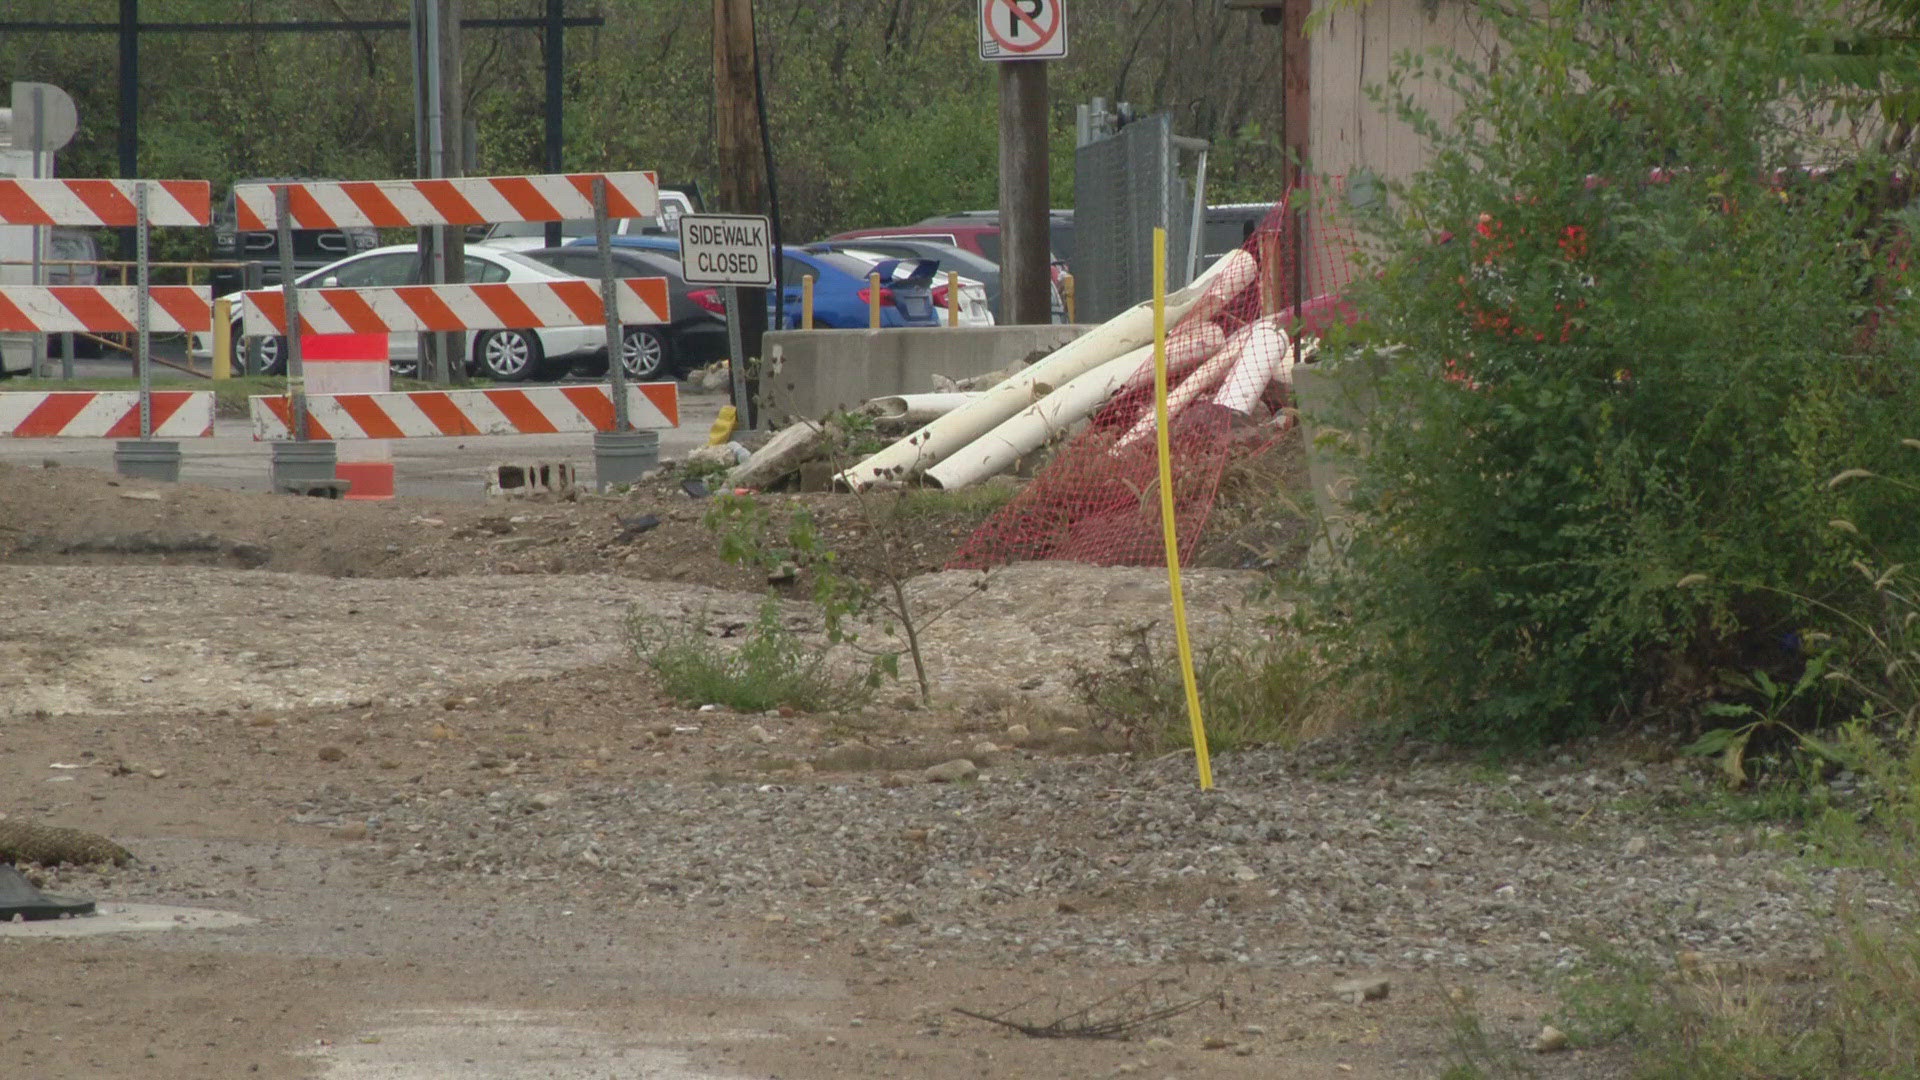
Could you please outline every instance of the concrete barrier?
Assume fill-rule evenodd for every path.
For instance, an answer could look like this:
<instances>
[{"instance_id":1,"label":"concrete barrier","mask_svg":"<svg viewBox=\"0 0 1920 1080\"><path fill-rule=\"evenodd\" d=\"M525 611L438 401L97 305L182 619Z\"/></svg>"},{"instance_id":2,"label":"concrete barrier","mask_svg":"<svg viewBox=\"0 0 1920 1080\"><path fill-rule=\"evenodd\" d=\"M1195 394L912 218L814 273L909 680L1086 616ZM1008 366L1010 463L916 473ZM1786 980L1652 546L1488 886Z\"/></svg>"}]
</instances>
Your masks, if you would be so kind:
<instances>
[{"instance_id":1,"label":"concrete barrier","mask_svg":"<svg viewBox=\"0 0 1920 1080\"><path fill-rule=\"evenodd\" d=\"M1323 362L1296 366L1292 373L1294 400L1299 411L1307 453L1309 480L1320 530L1310 550L1310 566L1324 573L1339 561L1349 533L1349 498L1360 459L1367 451L1366 429L1379 402L1379 385L1386 375L1387 359L1377 353L1338 362Z\"/></svg>"},{"instance_id":2,"label":"concrete barrier","mask_svg":"<svg viewBox=\"0 0 1920 1080\"><path fill-rule=\"evenodd\" d=\"M1048 325L860 330L777 331L766 334L764 348L769 361L760 380L759 401L762 423L782 424L793 418L818 419L836 411L849 410L875 397L934 391L934 374L957 380L991 372L1059 347L1091 328L1084 325Z\"/></svg>"}]
</instances>

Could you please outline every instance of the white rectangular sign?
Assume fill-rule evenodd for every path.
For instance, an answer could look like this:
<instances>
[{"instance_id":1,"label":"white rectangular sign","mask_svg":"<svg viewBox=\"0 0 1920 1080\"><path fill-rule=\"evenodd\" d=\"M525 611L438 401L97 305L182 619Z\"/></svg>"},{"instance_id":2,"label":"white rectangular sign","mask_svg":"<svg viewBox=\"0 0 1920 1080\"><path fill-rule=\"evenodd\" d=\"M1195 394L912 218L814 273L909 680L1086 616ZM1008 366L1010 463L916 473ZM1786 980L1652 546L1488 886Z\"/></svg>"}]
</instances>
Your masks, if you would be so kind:
<instances>
[{"instance_id":1,"label":"white rectangular sign","mask_svg":"<svg viewBox=\"0 0 1920 1080\"><path fill-rule=\"evenodd\" d=\"M771 287L775 280L769 219L762 215L682 215L679 221L682 261L685 280L692 284Z\"/></svg>"},{"instance_id":2,"label":"white rectangular sign","mask_svg":"<svg viewBox=\"0 0 1920 1080\"><path fill-rule=\"evenodd\" d=\"M1068 52L1063 0L979 0L980 59L996 61L1065 58Z\"/></svg>"}]
</instances>

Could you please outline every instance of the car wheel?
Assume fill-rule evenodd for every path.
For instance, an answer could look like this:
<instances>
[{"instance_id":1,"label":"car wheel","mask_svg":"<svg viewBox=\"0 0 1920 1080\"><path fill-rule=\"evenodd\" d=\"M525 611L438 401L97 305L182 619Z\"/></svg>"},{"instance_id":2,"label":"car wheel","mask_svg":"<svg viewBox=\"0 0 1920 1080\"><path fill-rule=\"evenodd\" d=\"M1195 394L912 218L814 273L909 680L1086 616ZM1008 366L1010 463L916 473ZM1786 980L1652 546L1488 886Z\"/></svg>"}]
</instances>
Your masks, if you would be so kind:
<instances>
[{"instance_id":1,"label":"car wheel","mask_svg":"<svg viewBox=\"0 0 1920 1080\"><path fill-rule=\"evenodd\" d=\"M653 380L661 378L670 366L670 349L663 335L651 328L629 327L623 331L621 353L622 367L627 378L638 380Z\"/></svg>"},{"instance_id":2,"label":"car wheel","mask_svg":"<svg viewBox=\"0 0 1920 1080\"><path fill-rule=\"evenodd\" d=\"M248 347L237 322L231 340L236 343L234 366L251 374L272 376L285 375L287 367L288 345L285 337L268 337L258 340L258 359L250 359L246 351Z\"/></svg>"},{"instance_id":3,"label":"car wheel","mask_svg":"<svg viewBox=\"0 0 1920 1080\"><path fill-rule=\"evenodd\" d=\"M531 331L510 329L489 332L481 338L476 348L481 374L498 381L517 382L536 377L542 369L544 358L537 336Z\"/></svg>"}]
</instances>

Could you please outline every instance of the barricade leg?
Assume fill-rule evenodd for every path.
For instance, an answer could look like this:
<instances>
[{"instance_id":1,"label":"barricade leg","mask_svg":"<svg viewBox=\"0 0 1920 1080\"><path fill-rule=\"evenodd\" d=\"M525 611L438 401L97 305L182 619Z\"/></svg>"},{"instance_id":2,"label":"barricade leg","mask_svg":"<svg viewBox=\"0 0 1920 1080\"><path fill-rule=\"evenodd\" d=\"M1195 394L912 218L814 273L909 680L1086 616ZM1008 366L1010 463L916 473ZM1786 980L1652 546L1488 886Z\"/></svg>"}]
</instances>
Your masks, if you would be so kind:
<instances>
[{"instance_id":1,"label":"barricade leg","mask_svg":"<svg viewBox=\"0 0 1920 1080\"><path fill-rule=\"evenodd\" d=\"M179 479L182 457L180 443L168 440L135 440L116 441L114 453L115 468L118 475L129 478L175 482Z\"/></svg>"},{"instance_id":2,"label":"barricade leg","mask_svg":"<svg viewBox=\"0 0 1920 1080\"><path fill-rule=\"evenodd\" d=\"M658 466L659 432L652 430L603 431L594 433L595 475L595 489L604 492L616 486L636 484Z\"/></svg>"}]
</instances>

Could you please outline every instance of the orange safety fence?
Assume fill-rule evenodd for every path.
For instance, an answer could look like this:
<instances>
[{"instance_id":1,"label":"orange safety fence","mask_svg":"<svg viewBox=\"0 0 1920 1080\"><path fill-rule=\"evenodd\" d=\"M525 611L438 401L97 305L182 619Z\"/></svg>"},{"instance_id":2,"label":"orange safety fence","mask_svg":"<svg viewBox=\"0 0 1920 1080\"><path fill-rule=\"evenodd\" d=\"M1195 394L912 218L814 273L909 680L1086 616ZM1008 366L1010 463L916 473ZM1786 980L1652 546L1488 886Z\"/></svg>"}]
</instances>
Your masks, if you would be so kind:
<instances>
[{"instance_id":1,"label":"orange safety fence","mask_svg":"<svg viewBox=\"0 0 1920 1080\"><path fill-rule=\"evenodd\" d=\"M1294 364L1311 356L1304 345L1328 324L1352 315L1339 295L1351 275L1352 232L1316 211L1302 214L1313 191L1296 189L1271 212L1240 249L1254 264L1252 275L1223 275L1228 295L1210 295L1168 331L1169 355L1185 357L1168 372L1175 520L1183 564L1200 546L1225 467L1235 459L1260 455L1273 447L1292 425L1291 372ZM953 568L984 568L1018 561L1060 559L1103 565L1154 565L1164 560L1154 427L1153 368L1151 358L1015 498L993 515L961 546L948 565ZM1178 350L1182 338L1206 345Z\"/></svg>"}]
</instances>

